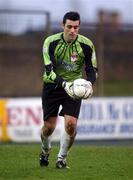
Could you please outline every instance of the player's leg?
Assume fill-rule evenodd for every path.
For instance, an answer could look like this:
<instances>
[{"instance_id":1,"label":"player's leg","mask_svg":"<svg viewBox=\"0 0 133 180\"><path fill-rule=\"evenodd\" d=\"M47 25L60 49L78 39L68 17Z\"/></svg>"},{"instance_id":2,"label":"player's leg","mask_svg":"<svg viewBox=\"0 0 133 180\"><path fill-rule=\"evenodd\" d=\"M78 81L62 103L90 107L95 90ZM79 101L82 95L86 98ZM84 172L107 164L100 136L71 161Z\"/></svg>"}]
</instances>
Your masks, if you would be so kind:
<instances>
[{"instance_id":1,"label":"player's leg","mask_svg":"<svg viewBox=\"0 0 133 180\"><path fill-rule=\"evenodd\" d=\"M57 117L59 108L58 95L57 97L56 92L55 85L49 84L47 86L46 84L43 88L42 100L43 114L44 125L41 130L41 142L42 140L41 147L41 153L39 159L40 165L43 166L47 166L49 163L48 159L51 147L51 135L53 132L56 126Z\"/></svg>"},{"instance_id":2,"label":"player's leg","mask_svg":"<svg viewBox=\"0 0 133 180\"><path fill-rule=\"evenodd\" d=\"M57 117L51 117L46 120L48 121L44 121L44 125L41 130L41 143L42 141L41 147L40 162L40 166L48 166L49 162L48 158L50 153L51 145L51 135L53 132L56 126Z\"/></svg>"},{"instance_id":3,"label":"player's leg","mask_svg":"<svg viewBox=\"0 0 133 180\"><path fill-rule=\"evenodd\" d=\"M56 167L58 168L62 168L67 167L66 164L66 158L71 147L74 141L76 134L77 120L79 115L81 103L81 100L73 100L73 99L68 97L64 103L62 105L63 107L60 113L60 115L63 115L65 120L65 128L64 132L61 137L60 144L60 149L57 158Z\"/></svg>"},{"instance_id":4,"label":"player's leg","mask_svg":"<svg viewBox=\"0 0 133 180\"><path fill-rule=\"evenodd\" d=\"M77 118L76 118L72 116L66 115L64 116L65 120L65 129L61 137L60 144L60 150L58 154L56 165L57 168L68 168L67 164L66 163L66 158L68 154L68 152L70 149L74 141L76 134Z\"/></svg>"}]
</instances>

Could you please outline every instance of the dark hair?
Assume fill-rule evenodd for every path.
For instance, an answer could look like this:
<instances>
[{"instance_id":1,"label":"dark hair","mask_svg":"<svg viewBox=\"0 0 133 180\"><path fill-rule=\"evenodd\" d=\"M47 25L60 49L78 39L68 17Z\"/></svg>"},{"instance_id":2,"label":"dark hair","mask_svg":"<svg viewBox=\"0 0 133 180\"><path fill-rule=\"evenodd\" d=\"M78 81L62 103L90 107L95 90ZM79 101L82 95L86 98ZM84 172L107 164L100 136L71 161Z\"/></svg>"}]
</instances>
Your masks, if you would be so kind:
<instances>
[{"instance_id":1,"label":"dark hair","mask_svg":"<svg viewBox=\"0 0 133 180\"><path fill-rule=\"evenodd\" d=\"M71 11L69 12L68 12L64 15L63 20L63 24L65 24L67 19L74 21L79 20L79 24L80 22L80 16L78 12Z\"/></svg>"}]
</instances>

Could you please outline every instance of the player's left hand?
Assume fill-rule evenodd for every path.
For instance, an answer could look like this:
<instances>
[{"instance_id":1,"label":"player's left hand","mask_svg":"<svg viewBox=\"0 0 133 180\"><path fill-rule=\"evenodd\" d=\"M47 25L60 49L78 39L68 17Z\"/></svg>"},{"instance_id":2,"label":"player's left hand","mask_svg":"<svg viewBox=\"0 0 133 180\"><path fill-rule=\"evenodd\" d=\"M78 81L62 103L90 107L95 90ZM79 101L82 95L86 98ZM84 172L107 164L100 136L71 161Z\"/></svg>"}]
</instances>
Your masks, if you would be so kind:
<instances>
[{"instance_id":1,"label":"player's left hand","mask_svg":"<svg viewBox=\"0 0 133 180\"><path fill-rule=\"evenodd\" d=\"M68 95L72 98L74 98L73 89L72 91L73 82L68 82L64 81L62 84L62 86Z\"/></svg>"}]
</instances>

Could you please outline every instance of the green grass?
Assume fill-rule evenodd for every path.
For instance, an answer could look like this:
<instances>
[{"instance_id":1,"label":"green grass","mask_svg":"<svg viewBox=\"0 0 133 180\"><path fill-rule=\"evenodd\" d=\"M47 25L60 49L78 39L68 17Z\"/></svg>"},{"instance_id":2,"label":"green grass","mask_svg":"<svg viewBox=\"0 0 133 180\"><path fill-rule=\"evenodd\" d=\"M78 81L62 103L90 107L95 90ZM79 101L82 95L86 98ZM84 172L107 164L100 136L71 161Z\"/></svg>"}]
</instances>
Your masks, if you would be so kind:
<instances>
[{"instance_id":1,"label":"green grass","mask_svg":"<svg viewBox=\"0 0 133 180\"><path fill-rule=\"evenodd\" d=\"M69 170L60 170L55 168L56 155L58 151L58 147L57 145L53 147L50 158L50 165L46 168L39 167L38 160L38 155L40 151L40 144L29 144L25 145L17 144L0 144L0 180L17 180L38 180L42 179L47 180L133 180L133 147L125 146L103 146L81 145L77 145L75 144L71 150L70 154L68 159L70 168Z\"/></svg>"}]
</instances>

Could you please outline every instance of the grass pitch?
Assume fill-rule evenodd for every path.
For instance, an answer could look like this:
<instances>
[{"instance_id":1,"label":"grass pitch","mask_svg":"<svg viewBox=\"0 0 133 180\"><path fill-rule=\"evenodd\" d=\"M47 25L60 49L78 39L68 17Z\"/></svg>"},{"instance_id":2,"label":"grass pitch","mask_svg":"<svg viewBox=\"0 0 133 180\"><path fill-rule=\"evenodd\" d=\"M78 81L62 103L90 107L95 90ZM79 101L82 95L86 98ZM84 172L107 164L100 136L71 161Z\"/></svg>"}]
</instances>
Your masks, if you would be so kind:
<instances>
[{"instance_id":1,"label":"grass pitch","mask_svg":"<svg viewBox=\"0 0 133 180\"><path fill-rule=\"evenodd\" d=\"M48 167L40 167L38 161L38 155L40 152L40 144L27 144L23 145L19 144L0 144L0 180L42 180L40 179L49 180L133 180L133 147L125 146L100 146L84 145L80 145L74 144L69 155L68 159L68 163L70 167L68 170L64 169L60 170L55 168L56 156L58 152L58 145L53 146L51 153L50 159L50 163Z\"/></svg>"}]
</instances>

